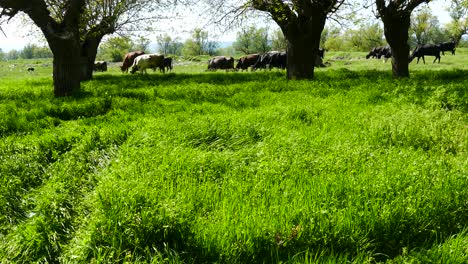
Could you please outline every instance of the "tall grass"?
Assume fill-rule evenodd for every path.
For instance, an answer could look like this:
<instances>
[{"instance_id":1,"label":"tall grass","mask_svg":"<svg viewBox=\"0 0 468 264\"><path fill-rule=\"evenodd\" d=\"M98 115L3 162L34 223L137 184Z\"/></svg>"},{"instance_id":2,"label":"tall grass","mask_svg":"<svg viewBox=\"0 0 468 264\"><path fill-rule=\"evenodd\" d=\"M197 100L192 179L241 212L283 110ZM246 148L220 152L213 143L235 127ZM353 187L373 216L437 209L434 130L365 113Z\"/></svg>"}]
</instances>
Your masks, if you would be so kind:
<instances>
[{"instance_id":1,"label":"tall grass","mask_svg":"<svg viewBox=\"0 0 468 264\"><path fill-rule=\"evenodd\" d=\"M151 263L376 263L467 263L468 131L467 69L418 70L412 73L412 79L393 80L388 71L363 69L355 70L339 66L318 70L314 81L285 81L283 72L229 73L180 73L139 76L98 74L94 80L83 84L83 91L74 98L52 98L50 77L7 78L0 86L0 262L122 263L126 262Z\"/></svg>"}]
</instances>

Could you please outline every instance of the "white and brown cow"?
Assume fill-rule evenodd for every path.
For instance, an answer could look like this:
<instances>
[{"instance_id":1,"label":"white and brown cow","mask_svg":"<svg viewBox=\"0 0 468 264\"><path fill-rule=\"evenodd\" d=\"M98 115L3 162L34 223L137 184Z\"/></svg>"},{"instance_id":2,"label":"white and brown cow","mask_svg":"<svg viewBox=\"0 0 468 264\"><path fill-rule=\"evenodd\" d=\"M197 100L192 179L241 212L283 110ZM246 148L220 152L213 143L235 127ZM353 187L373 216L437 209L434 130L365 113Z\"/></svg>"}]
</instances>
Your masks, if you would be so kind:
<instances>
[{"instance_id":1,"label":"white and brown cow","mask_svg":"<svg viewBox=\"0 0 468 264\"><path fill-rule=\"evenodd\" d=\"M133 63L131 72L132 74L136 72L136 71L140 71L140 73L147 73L146 69L150 68L154 70L158 67L163 73L165 72L164 67L164 55L156 54L145 54L139 56L135 58L134 63Z\"/></svg>"}]
</instances>

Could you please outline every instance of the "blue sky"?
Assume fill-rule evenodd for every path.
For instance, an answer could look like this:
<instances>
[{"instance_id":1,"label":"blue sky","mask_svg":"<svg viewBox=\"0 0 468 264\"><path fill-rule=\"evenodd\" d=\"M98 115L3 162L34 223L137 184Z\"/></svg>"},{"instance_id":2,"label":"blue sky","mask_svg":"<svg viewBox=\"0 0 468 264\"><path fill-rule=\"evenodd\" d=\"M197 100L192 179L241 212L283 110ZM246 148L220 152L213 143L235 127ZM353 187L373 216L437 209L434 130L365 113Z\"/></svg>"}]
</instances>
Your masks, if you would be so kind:
<instances>
[{"instance_id":1,"label":"blue sky","mask_svg":"<svg viewBox=\"0 0 468 264\"><path fill-rule=\"evenodd\" d=\"M43 44L30 34L31 28L29 27L21 26L19 19L14 19L8 24L3 26L6 36L0 32L0 48L5 52L14 49L21 50L27 43L37 43L43 45ZM189 37L189 32L196 27L203 27L206 23L206 16L205 18L195 15L186 14L185 16L180 16L174 20L161 23L164 26L158 31L148 38L153 39L160 34L166 33L172 36L176 35L182 40L183 40ZM445 0L436 0L429 4L434 14L438 16L440 24L444 24L450 21L449 15L445 7L449 5L449 1ZM220 30L213 29L209 31L214 39L221 42L225 42L234 41L236 36L236 29L223 32ZM276 26L272 23L270 28L274 28Z\"/></svg>"}]
</instances>

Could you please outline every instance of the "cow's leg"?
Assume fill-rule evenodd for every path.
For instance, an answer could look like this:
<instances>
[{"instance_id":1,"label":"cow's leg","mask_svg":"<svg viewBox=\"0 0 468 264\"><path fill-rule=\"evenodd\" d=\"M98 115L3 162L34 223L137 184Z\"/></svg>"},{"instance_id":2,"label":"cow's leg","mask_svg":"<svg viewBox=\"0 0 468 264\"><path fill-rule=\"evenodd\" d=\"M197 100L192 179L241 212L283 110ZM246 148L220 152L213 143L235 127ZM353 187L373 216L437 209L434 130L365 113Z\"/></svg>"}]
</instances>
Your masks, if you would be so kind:
<instances>
[{"instance_id":1,"label":"cow's leg","mask_svg":"<svg viewBox=\"0 0 468 264\"><path fill-rule=\"evenodd\" d=\"M418 57L417 61L417 65L418 64L421 57Z\"/></svg>"},{"instance_id":2,"label":"cow's leg","mask_svg":"<svg viewBox=\"0 0 468 264\"><path fill-rule=\"evenodd\" d=\"M423 54L422 58L423 60L423 64L425 64L425 56Z\"/></svg>"}]
</instances>

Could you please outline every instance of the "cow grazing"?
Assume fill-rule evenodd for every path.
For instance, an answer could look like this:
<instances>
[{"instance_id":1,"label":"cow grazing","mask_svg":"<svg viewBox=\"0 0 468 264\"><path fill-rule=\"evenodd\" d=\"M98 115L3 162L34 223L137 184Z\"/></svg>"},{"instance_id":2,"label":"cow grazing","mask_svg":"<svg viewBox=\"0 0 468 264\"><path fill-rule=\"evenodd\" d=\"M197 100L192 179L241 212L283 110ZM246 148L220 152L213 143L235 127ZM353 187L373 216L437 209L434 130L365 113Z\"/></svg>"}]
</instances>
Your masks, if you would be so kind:
<instances>
[{"instance_id":1,"label":"cow grazing","mask_svg":"<svg viewBox=\"0 0 468 264\"><path fill-rule=\"evenodd\" d=\"M135 58L141 55L145 54L145 52L141 51L135 51L133 52L128 53L124 56L123 63L120 67L123 74L124 72L128 73L128 69L133 65Z\"/></svg>"},{"instance_id":2,"label":"cow grazing","mask_svg":"<svg viewBox=\"0 0 468 264\"><path fill-rule=\"evenodd\" d=\"M236 66L236 69L244 71L244 70L248 70L248 68L252 66L257 62L260 57L260 55L258 54L250 54L240 58Z\"/></svg>"},{"instance_id":3,"label":"cow grazing","mask_svg":"<svg viewBox=\"0 0 468 264\"><path fill-rule=\"evenodd\" d=\"M270 69L274 67L282 69L285 69L286 67L287 56L286 52L274 51L269 51L269 52L262 54L257 61L252 67L253 70L260 69L265 69L269 68Z\"/></svg>"},{"instance_id":4,"label":"cow grazing","mask_svg":"<svg viewBox=\"0 0 468 264\"><path fill-rule=\"evenodd\" d=\"M272 55L268 64L270 69L273 67L275 67L281 69L286 69L287 65L287 53L284 51L277 53Z\"/></svg>"},{"instance_id":5,"label":"cow grazing","mask_svg":"<svg viewBox=\"0 0 468 264\"><path fill-rule=\"evenodd\" d=\"M429 44L428 45L418 46L413 52L409 58L409 62L411 63L414 58L417 57L417 65L419 62L419 60L422 56L423 62L425 65L425 61L424 56L435 56L433 63L438 59L438 63L440 63L440 50L438 46Z\"/></svg>"},{"instance_id":6,"label":"cow grazing","mask_svg":"<svg viewBox=\"0 0 468 264\"><path fill-rule=\"evenodd\" d=\"M134 59L134 63L133 63L131 72L133 75L136 71L140 71L141 75L143 73L147 73L146 69L150 68L154 70L159 67L163 73L165 72L164 67L164 55L154 54L146 54L138 56Z\"/></svg>"},{"instance_id":7,"label":"cow grazing","mask_svg":"<svg viewBox=\"0 0 468 264\"><path fill-rule=\"evenodd\" d=\"M372 58L376 58L379 59L383 57L385 61L392 56L391 49L389 46L385 46L381 47L375 47L366 55L366 59Z\"/></svg>"},{"instance_id":8,"label":"cow grazing","mask_svg":"<svg viewBox=\"0 0 468 264\"><path fill-rule=\"evenodd\" d=\"M324 58L325 50L326 49L320 48L319 47L319 51L318 55L322 60Z\"/></svg>"},{"instance_id":9,"label":"cow grazing","mask_svg":"<svg viewBox=\"0 0 468 264\"><path fill-rule=\"evenodd\" d=\"M172 71L173 68L172 63L173 59L170 57L165 57L164 60L164 66L167 72L168 71Z\"/></svg>"},{"instance_id":10,"label":"cow grazing","mask_svg":"<svg viewBox=\"0 0 468 264\"><path fill-rule=\"evenodd\" d=\"M30 67L26 70L30 73L31 73L35 71L35 68L31 67Z\"/></svg>"},{"instance_id":11,"label":"cow grazing","mask_svg":"<svg viewBox=\"0 0 468 264\"><path fill-rule=\"evenodd\" d=\"M218 69L224 69L227 71L231 69L233 70L234 68L234 59L233 57L218 56L211 58L208 62L208 66L207 70L210 71L215 71Z\"/></svg>"},{"instance_id":12,"label":"cow grazing","mask_svg":"<svg viewBox=\"0 0 468 264\"><path fill-rule=\"evenodd\" d=\"M97 61L94 63L93 70L94 71L104 72L107 71L107 62L103 61Z\"/></svg>"},{"instance_id":13,"label":"cow grazing","mask_svg":"<svg viewBox=\"0 0 468 264\"><path fill-rule=\"evenodd\" d=\"M437 45L439 48L443 55L445 55L444 52L447 51L449 51L453 54L451 55L455 55L456 42L454 41L450 41L452 42L444 42Z\"/></svg>"}]
</instances>

